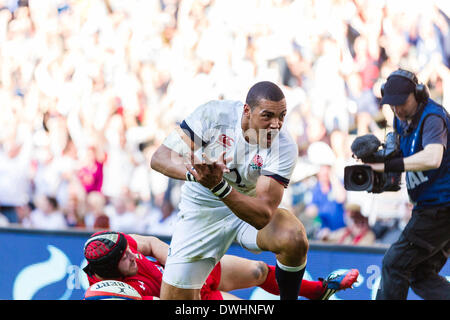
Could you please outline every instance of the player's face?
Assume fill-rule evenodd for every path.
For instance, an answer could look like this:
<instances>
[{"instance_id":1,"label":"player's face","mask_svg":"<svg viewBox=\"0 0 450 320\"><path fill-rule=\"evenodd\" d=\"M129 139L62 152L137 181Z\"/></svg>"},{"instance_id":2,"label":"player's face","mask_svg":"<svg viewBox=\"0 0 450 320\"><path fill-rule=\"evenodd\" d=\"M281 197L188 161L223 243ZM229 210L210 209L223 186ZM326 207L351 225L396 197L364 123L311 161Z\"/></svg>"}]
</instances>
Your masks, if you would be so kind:
<instances>
[{"instance_id":1,"label":"player's face","mask_svg":"<svg viewBox=\"0 0 450 320\"><path fill-rule=\"evenodd\" d=\"M393 111L399 120L404 121L408 120L412 118L416 112L418 105L415 98L413 93L411 93L408 97L404 104L397 106L391 106L392 111Z\"/></svg>"},{"instance_id":2,"label":"player's face","mask_svg":"<svg viewBox=\"0 0 450 320\"><path fill-rule=\"evenodd\" d=\"M124 254L119 262L118 267L119 271L125 276L133 276L137 273L138 269L136 261L136 256L127 246L127 248Z\"/></svg>"},{"instance_id":3,"label":"player's face","mask_svg":"<svg viewBox=\"0 0 450 320\"><path fill-rule=\"evenodd\" d=\"M250 132L249 136L251 136L252 131L254 138L259 145L269 147L276 136L279 132L283 124L287 111L285 98L279 102L262 99L259 104L253 110L249 110L249 128Z\"/></svg>"}]
</instances>

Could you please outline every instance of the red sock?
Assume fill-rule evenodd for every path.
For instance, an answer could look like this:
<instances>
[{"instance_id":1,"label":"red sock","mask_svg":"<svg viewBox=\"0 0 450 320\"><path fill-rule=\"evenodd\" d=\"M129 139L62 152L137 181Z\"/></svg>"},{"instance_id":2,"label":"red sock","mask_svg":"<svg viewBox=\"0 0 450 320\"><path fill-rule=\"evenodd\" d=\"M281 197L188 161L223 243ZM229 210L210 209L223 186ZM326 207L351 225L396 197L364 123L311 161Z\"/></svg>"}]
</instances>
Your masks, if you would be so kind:
<instances>
[{"instance_id":1,"label":"red sock","mask_svg":"<svg viewBox=\"0 0 450 320\"><path fill-rule=\"evenodd\" d=\"M325 289L323 286L321 281L316 281L302 280L299 296L302 296L311 300L314 300L319 298L323 293Z\"/></svg>"},{"instance_id":2,"label":"red sock","mask_svg":"<svg viewBox=\"0 0 450 320\"><path fill-rule=\"evenodd\" d=\"M266 279L264 283L259 286L260 287L266 291L270 293L275 295L279 295L280 293L279 289L278 284L275 277L275 266L267 265L268 267L268 274Z\"/></svg>"},{"instance_id":3,"label":"red sock","mask_svg":"<svg viewBox=\"0 0 450 320\"><path fill-rule=\"evenodd\" d=\"M316 299L320 297L324 290L323 286L321 281L314 281L302 280L301 286L300 290L299 295L312 300ZM259 286L260 287L271 294L278 295L280 294L279 288L275 276L275 266L268 265L268 269L269 269L267 277L264 283Z\"/></svg>"}]
</instances>

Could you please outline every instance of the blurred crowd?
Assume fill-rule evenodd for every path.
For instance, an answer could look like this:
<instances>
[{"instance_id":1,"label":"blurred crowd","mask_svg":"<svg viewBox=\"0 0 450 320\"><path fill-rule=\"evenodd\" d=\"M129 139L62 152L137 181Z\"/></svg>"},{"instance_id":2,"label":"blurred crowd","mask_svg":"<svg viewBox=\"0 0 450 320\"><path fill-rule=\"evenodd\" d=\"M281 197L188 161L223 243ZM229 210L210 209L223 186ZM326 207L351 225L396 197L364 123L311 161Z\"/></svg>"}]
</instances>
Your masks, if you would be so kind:
<instances>
[{"instance_id":1,"label":"blurred crowd","mask_svg":"<svg viewBox=\"0 0 450 320\"><path fill-rule=\"evenodd\" d=\"M393 242L409 217L411 210L404 184L399 192L378 194L348 192L343 187L344 166L354 163L349 145L356 136L372 132L383 142L386 133L392 130L392 114L389 108L379 105L381 83L399 66L417 72L420 81L427 84L434 99L450 108L450 8L448 1L392 0L369 1L365 0L136 0L0 0L0 95L2 103L0 117L0 226L19 226L46 229L110 229L128 232L171 235L176 218L181 182L171 180L148 168L151 154L173 128L198 105L212 99L244 100L248 90L256 81L269 80L281 85L286 96L289 113L285 124L298 143L299 153L298 163L284 200L304 223L310 239L357 245Z\"/></svg>"}]
</instances>

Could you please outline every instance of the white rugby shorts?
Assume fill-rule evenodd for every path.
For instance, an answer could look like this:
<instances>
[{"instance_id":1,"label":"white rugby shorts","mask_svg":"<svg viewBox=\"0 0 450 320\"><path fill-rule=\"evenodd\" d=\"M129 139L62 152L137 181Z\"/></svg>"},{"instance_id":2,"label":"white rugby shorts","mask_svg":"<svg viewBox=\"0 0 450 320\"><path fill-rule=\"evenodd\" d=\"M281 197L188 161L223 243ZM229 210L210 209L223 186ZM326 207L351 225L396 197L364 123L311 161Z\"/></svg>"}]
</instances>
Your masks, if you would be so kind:
<instances>
[{"instance_id":1,"label":"white rugby shorts","mask_svg":"<svg viewBox=\"0 0 450 320\"><path fill-rule=\"evenodd\" d=\"M257 229L240 219L226 206L211 208L188 203L182 200L178 216L178 220L172 238L163 276L163 281L170 285L180 288L191 289L200 289L211 271L235 240L244 248L256 253L261 251L256 242Z\"/></svg>"}]
</instances>

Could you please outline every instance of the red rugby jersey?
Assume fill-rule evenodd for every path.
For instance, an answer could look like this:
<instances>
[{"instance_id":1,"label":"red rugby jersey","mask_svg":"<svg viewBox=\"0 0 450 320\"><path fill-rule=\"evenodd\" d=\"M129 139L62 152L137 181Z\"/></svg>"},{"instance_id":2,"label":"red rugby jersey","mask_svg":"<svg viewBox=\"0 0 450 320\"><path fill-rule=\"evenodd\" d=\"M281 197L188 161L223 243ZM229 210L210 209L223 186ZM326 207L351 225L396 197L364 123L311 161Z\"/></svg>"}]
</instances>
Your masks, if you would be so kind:
<instances>
[{"instance_id":1,"label":"red rugby jersey","mask_svg":"<svg viewBox=\"0 0 450 320\"><path fill-rule=\"evenodd\" d=\"M138 272L135 276L119 278L119 280L128 284L135 288L142 297L144 299L152 299L153 296L159 297L162 280L162 276L164 268L157 260L150 257L147 257L137 251L137 242L131 237L125 234L129 247L132 252L136 254L136 261L138 268ZM221 293L217 290L220 282L221 270L220 262L218 263L209 276L201 290L201 296L202 300L223 300ZM88 274L89 284L91 285L100 281L95 275L89 276Z\"/></svg>"},{"instance_id":2,"label":"red rugby jersey","mask_svg":"<svg viewBox=\"0 0 450 320\"><path fill-rule=\"evenodd\" d=\"M143 298L154 296L159 297L163 270L163 266L156 260L151 261L137 250L137 242L131 237L125 234L129 247L132 252L136 254L136 261L138 268L138 273L134 276L128 277L124 277L119 280L128 284L135 288ZM88 277L90 285L100 281L95 275Z\"/></svg>"}]
</instances>

